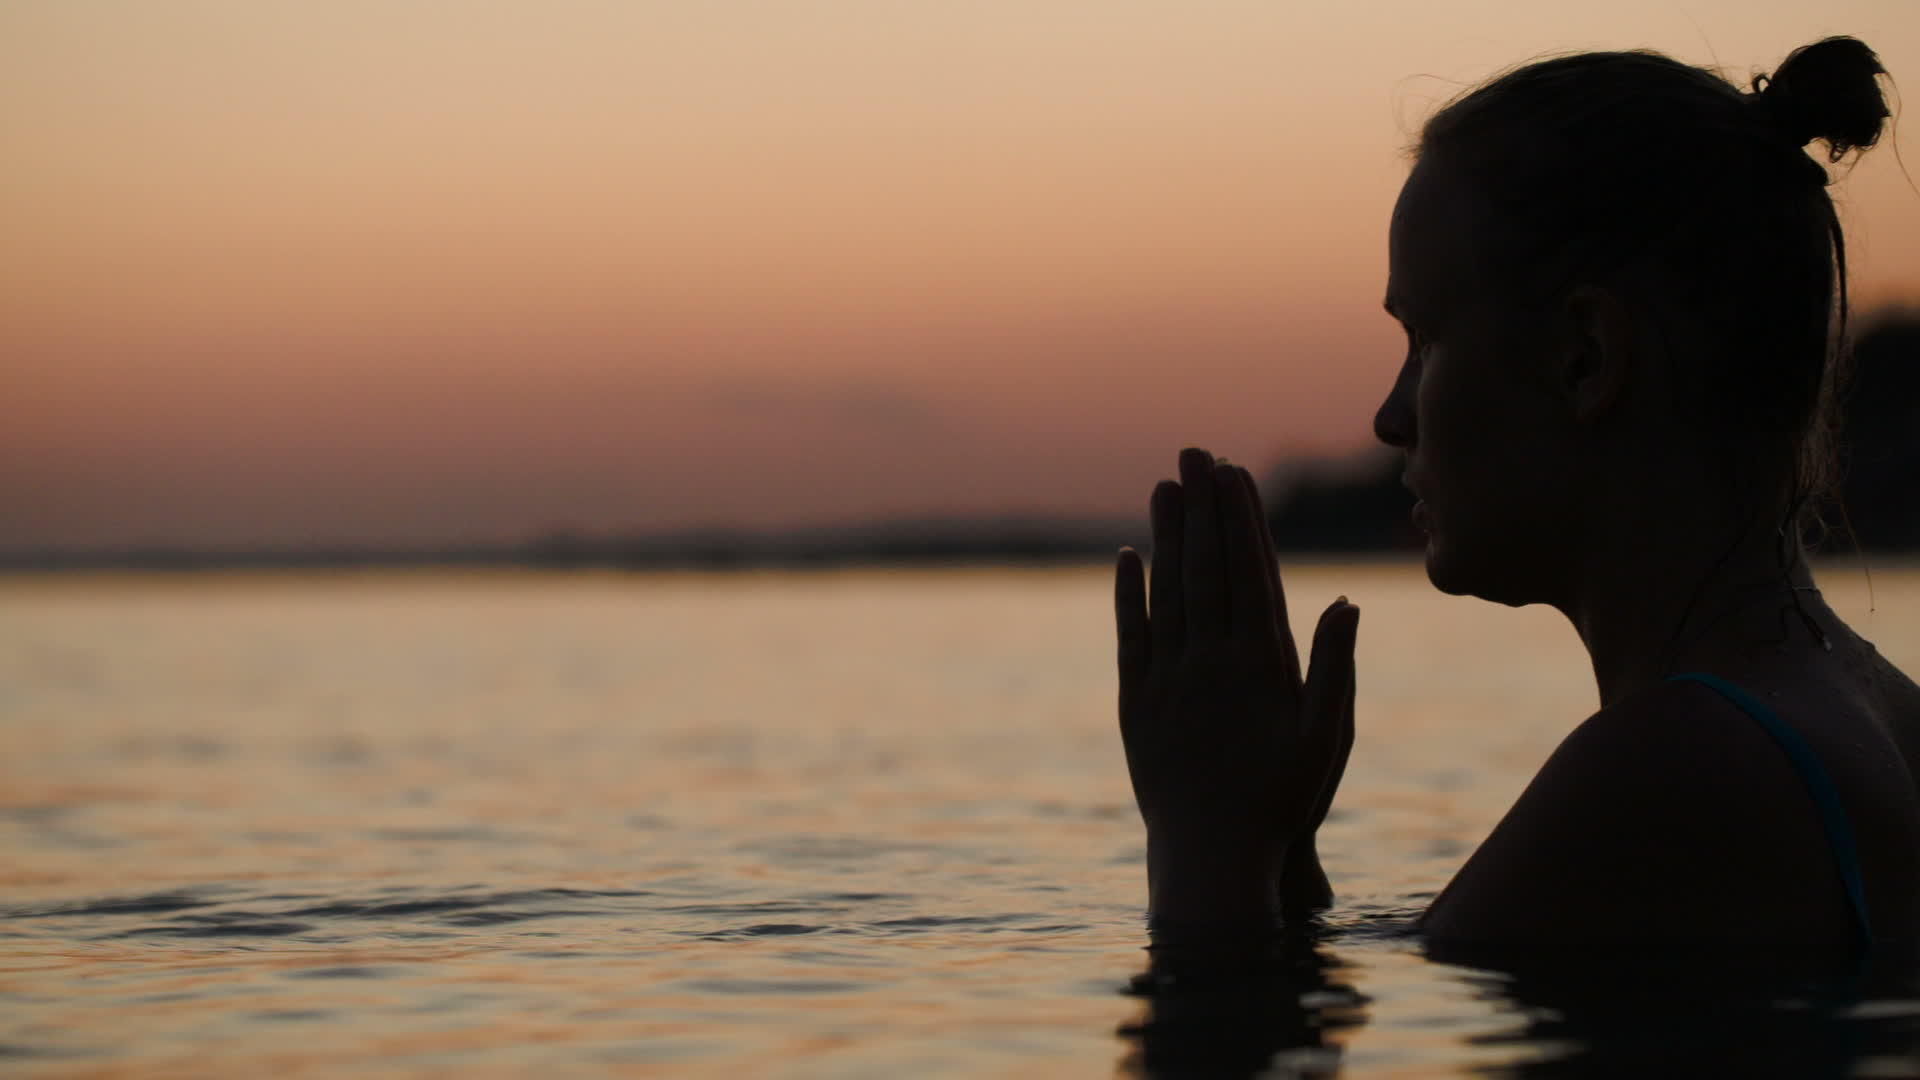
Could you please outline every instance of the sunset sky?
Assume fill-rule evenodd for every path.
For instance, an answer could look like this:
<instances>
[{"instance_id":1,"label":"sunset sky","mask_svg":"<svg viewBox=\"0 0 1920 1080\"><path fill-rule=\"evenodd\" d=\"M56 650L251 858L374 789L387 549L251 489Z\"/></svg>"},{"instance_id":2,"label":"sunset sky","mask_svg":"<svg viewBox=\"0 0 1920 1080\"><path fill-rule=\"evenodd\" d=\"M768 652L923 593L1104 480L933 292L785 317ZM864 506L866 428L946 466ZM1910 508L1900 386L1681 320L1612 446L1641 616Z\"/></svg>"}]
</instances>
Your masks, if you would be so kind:
<instances>
[{"instance_id":1,"label":"sunset sky","mask_svg":"<svg viewBox=\"0 0 1920 1080\"><path fill-rule=\"evenodd\" d=\"M1876 48L1895 77L1920 87L1920 4L1756 0L1341 3L1095 0L671 0L7 2L0 21L0 548L435 542L517 540L557 527L629 532L694 525L780 526L940 514L1134 512L1188 441L1256 465L1358 447L1400 355L1400 333L1381 312L1387 215L1406 168L1403 149L1433 106L1500 68L1549 51L1648 46L1745 77L1816 37L1852 32ZM1840 186L1861 307L1920 297L1920 199L1885 146Z\"/></svg>"}]
</instances>

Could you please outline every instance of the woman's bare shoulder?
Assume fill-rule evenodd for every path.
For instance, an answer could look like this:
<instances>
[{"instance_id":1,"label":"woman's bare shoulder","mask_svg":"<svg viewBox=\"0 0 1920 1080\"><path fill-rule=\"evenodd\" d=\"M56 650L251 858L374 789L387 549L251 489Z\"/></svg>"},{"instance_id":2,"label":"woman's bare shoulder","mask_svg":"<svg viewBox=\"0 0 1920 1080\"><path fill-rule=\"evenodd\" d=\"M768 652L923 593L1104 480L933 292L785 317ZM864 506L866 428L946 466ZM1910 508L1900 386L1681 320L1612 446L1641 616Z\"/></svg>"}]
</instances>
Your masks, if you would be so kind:
<instances>
[{"instance_id":1,"label":"woman's bare shoulder","mask_svg":"<svg viewBox=\"0 0 1920 1080\"><path fill-rule=\"evenodd\" d=\"M1849 633L1851 640L1841 667L1842 692L1851 693L1862 709L1897 745L1910 774L1920 773L1920 687L1903 671L1868 642Z\"/></svg>"},{"instance_id":2,"label":"woman's bare shoulder","mask_svg":"<svg viewBox=\"0 0 1920 1080\"><path fill-rule=\"evenodd\" d=\"M1845 940L1851 915L1831 873L1805 873L1802 868L1832 862L1823 830L1803 782L1769 735L1727 698L1696 682L1659 683L1593 714L1569 735L1428 914L1429 934L1463 939L1587 943L1720 939L1749 940L1765 935Z\"/></svg>"}]
</instances>

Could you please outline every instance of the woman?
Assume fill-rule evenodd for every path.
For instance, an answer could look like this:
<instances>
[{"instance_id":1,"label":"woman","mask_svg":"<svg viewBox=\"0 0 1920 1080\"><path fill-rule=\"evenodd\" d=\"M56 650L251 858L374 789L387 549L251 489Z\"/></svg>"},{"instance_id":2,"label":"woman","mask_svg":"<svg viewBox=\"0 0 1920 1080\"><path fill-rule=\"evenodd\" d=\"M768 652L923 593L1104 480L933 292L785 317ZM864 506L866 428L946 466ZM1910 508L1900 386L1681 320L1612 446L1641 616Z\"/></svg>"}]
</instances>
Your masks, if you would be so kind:
<instances>
[{"instance_id":1,"label":"woman","mask_svg":"<svg viewBox=\"0 0 1920 1080\"><path fill-rule=\"evenodd\" d=\"M1402 450L1435 586L1512 605L1551 603L1571 619L1592 659L1602 707L1570 735L1421 920L1429 940L1487 944L1788 943L1823 947L1920 938L1920 691L1823 602L1800 555L1805 513L1828 473L1837 348L1846 317L1844 246L1822 168L1802 148L1823 139L1834 161L1877 140L1885 117L1876 56L1855 39L1832 38L1797 51L1747 94L1706 71L1648 53L1584 54L1525 66L1465 95L1429 120L1391 222L1387 309L1408 331L1406 362L1374 421L1378 437ZM1351 746L1357 609L1341 598L1321 615L1302 677L1255 488L1247 472L1190 449L1151 500L1154 543L1150 598L1140 557L1124 550L1117 571L1121 723L1131 777L1148 833L1149 896L1156 947L1236 939L1331 901L1314 842Z\"/></svg>"}]
</instances>

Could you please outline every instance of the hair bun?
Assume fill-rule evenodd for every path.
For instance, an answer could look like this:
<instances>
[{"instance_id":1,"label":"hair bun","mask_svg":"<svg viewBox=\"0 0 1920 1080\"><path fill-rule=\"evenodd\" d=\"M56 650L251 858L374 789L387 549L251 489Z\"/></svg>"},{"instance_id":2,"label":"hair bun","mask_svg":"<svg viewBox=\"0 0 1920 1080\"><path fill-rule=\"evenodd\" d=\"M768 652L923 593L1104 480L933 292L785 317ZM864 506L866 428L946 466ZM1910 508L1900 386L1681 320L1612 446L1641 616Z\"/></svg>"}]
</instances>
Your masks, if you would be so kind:
<instances>
[{"instance_id":1,"label":"hair bun","mask_svg":"<svg viewBox=\"0 0 1920 1080\"><path fill-rule=\"evenodd\" d=\"M1758 100L1782 131L1799 146L1821 138L1829 144L1829 160L1837 162L1851 150L1875 145L1889 112L1876 76L1886 73L1874 51L1856 38L1836 35L1797 49L1782 62L1771 77L1758 75L1752 83Z\"/></svg>"}]
</instances>

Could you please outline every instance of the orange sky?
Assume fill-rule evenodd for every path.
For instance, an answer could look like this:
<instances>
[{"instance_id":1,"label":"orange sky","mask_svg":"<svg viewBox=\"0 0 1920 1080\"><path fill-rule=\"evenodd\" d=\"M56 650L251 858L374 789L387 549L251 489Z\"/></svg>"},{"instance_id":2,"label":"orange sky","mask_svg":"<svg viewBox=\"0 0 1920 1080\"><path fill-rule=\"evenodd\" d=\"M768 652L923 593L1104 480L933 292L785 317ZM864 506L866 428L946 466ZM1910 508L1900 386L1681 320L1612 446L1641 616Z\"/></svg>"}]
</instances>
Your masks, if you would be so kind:
<instances>
[{"instance_id":1,"label":"orange sky","mask_svg":"<svg viewBox=\"0 0 1920 1080\"><path fill-rule=\"evenodd\" d=\"M1131 513L1187 441L1254 463L1358 446L1399 356L1399 333L1380 312L1386 216L1406 166L1400 152L1432 105L1499 68L1545 51L1648 46L1745 74L1824 34L1852 32L1877 48L1893 74L1920 81L1920 3L1777 2L1453 3L790 0L261 3L15 0L0 12L0 547L515 540L561 524L590 530L843 521L926 513ZM1864 301L1920 297L1920 200L1884 148L1841 186Z\"/></svg>"}]
</instances>

